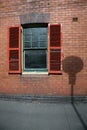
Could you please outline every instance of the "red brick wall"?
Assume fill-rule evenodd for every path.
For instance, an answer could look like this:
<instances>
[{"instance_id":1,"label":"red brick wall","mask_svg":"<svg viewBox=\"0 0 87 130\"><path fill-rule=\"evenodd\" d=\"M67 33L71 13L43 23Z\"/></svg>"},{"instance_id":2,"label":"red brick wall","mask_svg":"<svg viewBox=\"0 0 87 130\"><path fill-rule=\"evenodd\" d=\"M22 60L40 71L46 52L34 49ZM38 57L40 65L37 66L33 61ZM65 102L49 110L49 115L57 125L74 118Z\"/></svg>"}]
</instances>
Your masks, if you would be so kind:
<instances>
[{"instance_id":1,"label":"red brick wall","mask_svg":"<svg viewBox=\"0 0 87 130\"><path fill-rule=\"evenodd\" d=\"M62 59L63 61L68 57L73 56L78 57L82 60L83 64L83 67L79 73L74 74L75 82L76 83L72 83L72 84L74 88L74 95L87 95L87 1L85 0L47 0L14 0L16 1L8 0L0 0L0 93L28 94L41 95L70 95L71 93L71 84L69 84L69 77L71 74L71 72L68 74L63 71L61 75L32 75L34 76L28 75L8 74L8 27L11 26L18 26L22 23L20 17L24 15L37 14L44 14L50 16L44 20L46 20L50 23L57 23L62 24L62 47L63 55ZM78 68L80 66L77 66L77 70ZM74 20L72 19L75 18Z\"/></svg>"}]
</instances>

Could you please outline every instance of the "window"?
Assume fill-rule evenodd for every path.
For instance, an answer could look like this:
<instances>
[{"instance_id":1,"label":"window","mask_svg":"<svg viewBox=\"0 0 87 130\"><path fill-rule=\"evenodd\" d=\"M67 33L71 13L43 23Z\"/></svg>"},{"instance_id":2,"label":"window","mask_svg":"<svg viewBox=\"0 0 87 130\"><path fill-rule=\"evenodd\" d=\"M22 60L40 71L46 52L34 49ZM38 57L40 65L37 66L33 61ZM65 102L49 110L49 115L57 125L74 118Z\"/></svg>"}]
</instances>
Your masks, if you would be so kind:
<instances>
[{"instance_id":1,"label":"window","mask_svg":"<svg viewBox=\"0 0 87 130\"><path fill-rule=\"evenodd\" d=\"M61 69L61 26L58 24L30 24L28 25L23 25L23 32L22 38L20 38L21 32L21 31L20 27L10 27L9 30L9 46L8 50L9 54L9 73L17 73L28 72L47 72L50 74L56 74L60 73ZM22 44L21 39L23 39L23 46ZM23 66L23 70L22 70L22 66ZM21 58L22 57L24 58Z\"/></svg>"},{"instance_id":2,"label":"window","mask_svg":"<svg viewBox=\"0 0 87 130\"><path fill-rule=\"evenodd\" d=\"M47 25L37 25L39 26L35 25L37 26L33 25L29 25L28 27L23 27L23 62L24 60L23 65L23 70L26 71L47 71L47 47L48 45L47 46L48 40L47 42L48 38L47 36L48 32Z\"/></svg>"}]
</instances>

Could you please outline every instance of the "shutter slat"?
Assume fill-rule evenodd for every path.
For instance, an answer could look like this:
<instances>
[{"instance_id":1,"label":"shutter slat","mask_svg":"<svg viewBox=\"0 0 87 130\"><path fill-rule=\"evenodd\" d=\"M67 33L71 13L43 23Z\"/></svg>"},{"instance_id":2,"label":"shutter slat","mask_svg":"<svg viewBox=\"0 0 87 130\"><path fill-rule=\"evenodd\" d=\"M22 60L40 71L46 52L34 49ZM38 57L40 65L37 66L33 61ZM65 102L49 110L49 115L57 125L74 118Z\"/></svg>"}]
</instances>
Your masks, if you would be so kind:
<instances>
[{"instance_id":1,"label":"shutter slat","mask_svg":"<svg viewBox=\"0 0 87 130\"><path fill-rule=\"evenodd\" d=\"M61 26L57 24L53 24L55 25L52 24L50 25L49 26L49 44L48 51L49 59L48 57L49 63L49 69L48 67L49 73L60 73L61 67Z\"/></svg>"},{"instance_id":2,"label":"shutter slat","mask_svg":"<svg viewBox=\"0 0 87 130\"><path fill-rule=\"evenodd\" d=\"M9 35L10 39L9 48L18 48L19 46L18 42L19 40L19 28L17 27L11 27L9 31L11 32L9 32L10 34Z\"/></svg>"},{"instance_id":3,"label":"shutter slat","mask_svg":"<svg viewBox=\"0 0 87 130\"><path fill-rule=\"evenodd\" d=\"M50 25L50 46L53 47L51 46L60 47L60 25Z\"/></svg>"},{"instance_id":4,"label":"shutter slat","mask_svg":"<svg viewBox=\"0 0 87 130\"><path fill-rule=\"evenodd\" d=\"M10 61L9 67L10 71L10 73L18 73L17 72L18 70L19 72L19 61ZM15 72L15 71L16 71L16 72Z\"/></svg>"},{"instance_id":5,"label":"shutter slat","mask_svg":"<svg viewBox=\"0 0 87 130\"><path fill-rule=\"evenodd\" d=\"M20 73L21 72L20 69L21 71L20 66L20 27L10 27L9 30L9 73Z\"/></svg>"},{"instance_id":6,"label":"shutter slat","mask_svg":"<svg viewBox=\"0 0 87 130\"><path fill-rule=\"evenodd\" d=\"M60 58L61 60L60 50L54 49L56 50L51 50L50 53L50 70L53 71L51 70L56 71L60 71Z\"/></svg>"}]
</instances>

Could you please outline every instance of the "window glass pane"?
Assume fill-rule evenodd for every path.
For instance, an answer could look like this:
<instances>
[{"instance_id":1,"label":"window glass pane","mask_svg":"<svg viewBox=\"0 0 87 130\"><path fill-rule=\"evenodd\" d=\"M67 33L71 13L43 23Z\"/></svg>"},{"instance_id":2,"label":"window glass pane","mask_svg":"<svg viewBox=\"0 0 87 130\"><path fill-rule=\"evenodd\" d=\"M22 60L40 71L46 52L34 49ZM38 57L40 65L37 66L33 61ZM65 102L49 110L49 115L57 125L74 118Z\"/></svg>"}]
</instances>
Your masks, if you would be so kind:
<instances>
[{"instance_id":1,"label":"window glass pane","mask_svg":"<svg viewBox=\"0 0 87 130\"><path fill-rule=\"evenodd\" d=\"M47 47L47 28L40 28L40 47Z\"/></svg>"},{"instance_id":2,"label":"window glass pane","mask_svg":"<svg viewBox=\"0 0 87 130\"><path fill-rule=\"evenodd\" d=\"M37 28L32 28L32 48L37 47L39 47L39 42L38 44L39 40L39 32L38 34L39 29Z\"/></svg>"},{"instance_id":3,"label":"window glass pane","mask_svg":"<svg viewBox=\"0 0 87 130\"><path fill-rule=\"evenodd\" d=\"M30 51L25 51L25 69L32 69L39 68L37 69L42 68L46 68L46 50L28 50Z\"/></svg>"},{"instance_id":4,"label":"window glass pane","mask_svg":"<svg viewBox=\"0 0 87 130\"><path fill-rule=\"evenodd\" d=\"M32 34L31 29L25 28L24 31L24 46L25 48L29 48L33 45L31 45L32 39Z\"/></svg>"},{"instance_id":5,"label":"window glass pane","mask_svg":"<svg viewBox=\"0 0 87 130\"><path fill-rule=\"evenodd\" d=\"M27 48L31 48L31 42L27 41L26 40L24 47Z\"/></svg>"},{"instance_id":6,"label":"window glass pane","mask_svg":"<svg viewBox=\"0 0 87 130\"><path fill-rule=\"evenodd\" d=\"M45 47L46 49L47 45L47 28L43 27L42 28L40 27L36 28L25 28L24 31L24 48L41 48Z\"/></svg>"}]
</instances>

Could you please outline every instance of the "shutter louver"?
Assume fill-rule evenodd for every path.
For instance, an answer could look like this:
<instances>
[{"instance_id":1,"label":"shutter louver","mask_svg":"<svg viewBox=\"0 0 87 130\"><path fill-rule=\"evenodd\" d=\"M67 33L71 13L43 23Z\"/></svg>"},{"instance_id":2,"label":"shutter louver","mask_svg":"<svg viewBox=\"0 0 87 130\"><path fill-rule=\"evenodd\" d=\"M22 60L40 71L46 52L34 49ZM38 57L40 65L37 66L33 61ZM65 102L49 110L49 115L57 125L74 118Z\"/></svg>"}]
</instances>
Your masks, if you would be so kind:
<instances>
[{"instance_id":1,"label":"shutter louver","mask_svg":"<svg viewBox=\"0 0 87 130\"><path fill-rule=\"evenodd\" d=\"M48 54L49 58L48 56L49 66L48 64L49 73L54 73L55 74L60 73L61 67L61 26L57 24L52 24L50 25L49 26L49 41Z\"/></svg>"},{"instance_id":2,"label":"shutter louver","mask_svg":"<svg viewBox=\"0 0 87 130\"><path fill-rule=\"evenodd\" d=\"M9 30L9 73L20 73L20 27L10 27Z\"/></svg>"}]
</instances>

